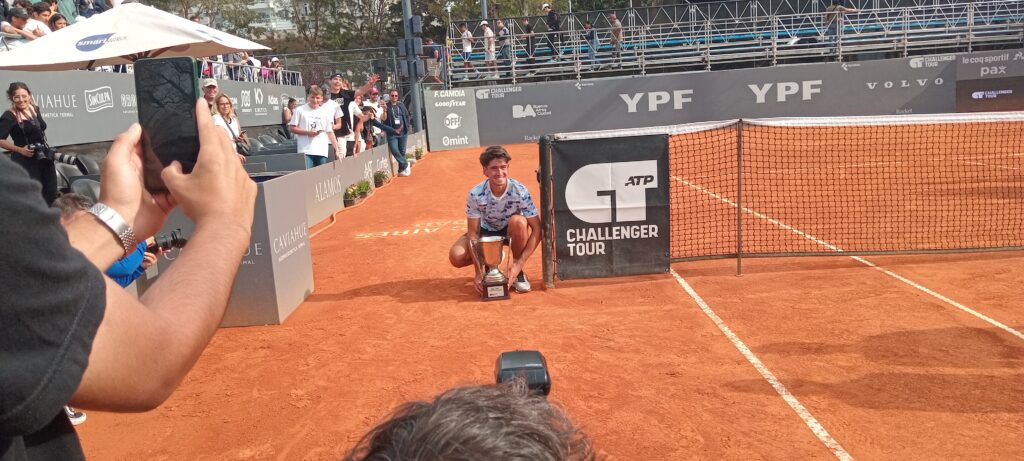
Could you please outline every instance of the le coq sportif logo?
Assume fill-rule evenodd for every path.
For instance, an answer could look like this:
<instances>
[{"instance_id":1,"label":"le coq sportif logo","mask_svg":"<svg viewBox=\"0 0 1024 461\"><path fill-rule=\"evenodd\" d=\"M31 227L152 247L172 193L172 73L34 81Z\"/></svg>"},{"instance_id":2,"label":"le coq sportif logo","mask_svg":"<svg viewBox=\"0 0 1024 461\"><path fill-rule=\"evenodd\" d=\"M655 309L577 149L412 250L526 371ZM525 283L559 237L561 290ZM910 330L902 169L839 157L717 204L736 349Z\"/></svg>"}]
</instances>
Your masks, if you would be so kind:
<instances>
[{"instance_id":1,"label":"le coq sportif logo","mask_svg":"<svg viewBox=\"0 0 1024 461\"><path fill-rule=\"evenodd\" d=\"M658 160L591 164L584 166L573 173L566 184L565 197L569 210L581 221L593 224L619 222L642 221L647 220L646 189L658 188Z\"/></svg>"}]
</instances>

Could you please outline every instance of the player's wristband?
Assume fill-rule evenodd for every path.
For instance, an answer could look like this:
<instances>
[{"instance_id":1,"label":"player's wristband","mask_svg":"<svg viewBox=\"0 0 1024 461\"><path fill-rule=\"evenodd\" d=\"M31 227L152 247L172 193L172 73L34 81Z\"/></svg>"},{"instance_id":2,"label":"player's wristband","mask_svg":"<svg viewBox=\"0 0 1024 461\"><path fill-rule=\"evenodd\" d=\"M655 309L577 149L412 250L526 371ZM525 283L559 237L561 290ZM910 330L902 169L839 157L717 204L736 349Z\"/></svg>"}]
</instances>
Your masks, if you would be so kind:
<instances>
[{"instance_id":1,"label":"player's wristband","mask_svg":"<svg viewBox=\"0 0 1024 461\"><path fill-rule=\"evenodd\" d=\"M116 236L124 251L124 257L130 254L134 251L137 244L137 239L132 228L117 211L102 203L98 202L87 211L93 215L109 229Z\"/></svg>"}]
</instances>

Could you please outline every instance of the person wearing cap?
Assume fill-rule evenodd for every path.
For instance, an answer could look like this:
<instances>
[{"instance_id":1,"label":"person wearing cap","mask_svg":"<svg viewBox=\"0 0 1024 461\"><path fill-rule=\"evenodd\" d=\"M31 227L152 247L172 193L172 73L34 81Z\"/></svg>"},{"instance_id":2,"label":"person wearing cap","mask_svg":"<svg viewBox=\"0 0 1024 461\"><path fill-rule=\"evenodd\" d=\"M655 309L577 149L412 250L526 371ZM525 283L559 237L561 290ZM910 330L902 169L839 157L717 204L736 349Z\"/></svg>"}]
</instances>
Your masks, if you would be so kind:
<instances>
[{"instance_id":1,"label":"person wearing cap","mask_svg":"<svg viewBox=\"0 0 1024 461\"><path fill-rule=\"evenodd\" d=\"M268 68L269 68L269 75L271 82L281 84L283 80L282 77L281 66L279 58L273 56L270 60Z\"/></svg>"},{"instance_id":2,"label":"person wearing cap","mask_svg":"<svg viewBox=\"0 0 1024 461\"><path fill-rule=\"evenodd\" d=\"M484 65L491 73L488 78L498 78L496 56L495 35L493 30L489 26L489 22L485 20L480 22L480 26L483 30L484 46Z\"/></svg>"},{"instance_id":3,"label":"person wearing cap","mask_svg":"<svg viewBox=\"0 0 1024 461\"><path fill-rule=\"evenodd\" d=\"M201 85L204 99L206 100L210 108L211 116L216 112L215 101L219 93L219 89L217 81L212 78L207 78L202 80Z\"/></svg>"},{"instance_id":4,"label":"person wearing cap","mask_svg":"<svg viewBox=\"0 0 1024 461\"><path fill-rule=\"evenodd\" d=\"M559 60L561 57L561 50L560 46L561 42L560 25L561 20L560 15L546 3L541 7L546 16L545 21L549 31L545 35L545 42L551 50L552 54L552 60Z\"/></svg>"},{"instance_id":5,"label":"person wearing cap","mask_svg":"<svg viewBox=\"0 0 1024 461\"><path fill-rule=\"evenodd\" d=\"M610 41L612 45L612 51L613 61L612 66L616 68L621 67L621 56L623 33L622 25L615 13L611 13L608 18L610 22L611 30Z\"/></svg>"},{"instance_id":6,"label":"person wearing cap","mask_svg":"<svg viewBox=\"0 0 1024 461\"><path fill-rule=\"evenodd\" d=\"M19 7L15 7L10 9L8 16L8 21L0 22L0 31L9 34L22 36L25 40L33 40L39 38L34 34L24 30L30 17L25 9Z\"/></svg>"},{"instance_id":7,"label":"person wearing cap","mask_svg":"<svg viewBox=\"0 0 1024 461\"><path fill-rule=\"evenodd\" d=\"M355 125L353 117L359 115L350 113L350 105L358 95L362 96L368 93L380 79L379 75L375 74L370 75L365 85L355 90L350 89L349 83L339 71L330 76L330 89L329 100L323 106L328 107L336 107L334 132L339 142L344 139L345 143L345 153L338 152L338 157L355 155L355 136L352 131Z\"/></svg>"}]
</instances>

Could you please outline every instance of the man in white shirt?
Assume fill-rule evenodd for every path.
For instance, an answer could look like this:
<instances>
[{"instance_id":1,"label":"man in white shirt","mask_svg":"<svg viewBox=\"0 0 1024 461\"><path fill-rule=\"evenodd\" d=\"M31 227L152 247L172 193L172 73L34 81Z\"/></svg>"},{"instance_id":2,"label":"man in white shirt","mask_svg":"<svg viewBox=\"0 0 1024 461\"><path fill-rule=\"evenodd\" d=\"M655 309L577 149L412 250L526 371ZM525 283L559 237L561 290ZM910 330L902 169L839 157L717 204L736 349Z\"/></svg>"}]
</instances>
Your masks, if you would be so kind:
<instances>
[{"instance_id":1,"label":"man in white shirt","mask_svg":"<svg viewBox=\"0 0 1024 461\"><path fill-rule=\"evenodd\" d=\"M489 23L485 20L480 22L480 26L483 30L484 44L484 65L491 73L490 78L498 78L496 57L495 38L494 31L489 27Z\"/></svg>"},{"instance_id":2,"label":"man in white shirt","mask_svg":"<svg viewBox=\"0 0 1024 461\"><path fill-rule=\"evenodd\" d=\"M333 132L334 118L336 108L332 106L323 106L323 91L317 86L313 86L308 90L307 99L307 104L296 108L289 123L289 130L296 135L298 152L305 154L307 168L312 168L327 163L330 145L334 145L336 152L340 152L338 145L338 141Z\"/></svg>"},{"instance_id":3,"label":"man in white shirt","mask_svg":"<svg viewBox=\"0 0 1024 461\"><path fill-rule=\"evenodd\" d=\"M47 23L47 22L51 14L52 14L47 3L41 2L34 5L32 9L33 13L33 17L28 20L24 30L38 37L41 37L52 32L51 31Z\"/></svg>"},{"instance_id":4,"label":"man in white shirt","mask_svg":"<svg viewBox=\"0 0 1024 461\"><path fill-rule=\"evenodd\" d=\"M380 91L376 88L372 88L370 91L370 98L363 102L363 107L370 107L374 108L376 114L376 118L378 121L382 119L384 111L384 102L380 98ZM373 147L383 145L384 141L384 135L380 128L374 127L373 131L375 138Z\"/></svg>"},{"instance_id":5,"label":"man in white shirt","mask_svg":"<svg viewBox=\"0 0 1024 461\"><path fill-rule=\"evenodd\" d=\"M479 77L479 72L474 67L471 62L474 39L472 33L468 31L467 24L464 22L459 24L458 28L461 33L463 66L467 74L471 70Z\"/></svg>"}]
</instances>

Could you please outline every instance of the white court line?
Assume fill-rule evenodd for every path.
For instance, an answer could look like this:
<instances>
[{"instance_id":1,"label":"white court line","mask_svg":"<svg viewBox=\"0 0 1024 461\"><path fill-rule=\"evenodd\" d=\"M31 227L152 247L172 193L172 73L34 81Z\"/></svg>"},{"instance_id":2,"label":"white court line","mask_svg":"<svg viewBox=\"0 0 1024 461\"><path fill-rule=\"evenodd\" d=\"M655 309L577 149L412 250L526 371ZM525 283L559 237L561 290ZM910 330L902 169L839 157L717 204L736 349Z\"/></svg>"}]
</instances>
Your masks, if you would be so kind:
<instances>
[{"instance_id":1,"label":"white court line","mask_svg":"<svg viewBox=\"0 0 1024 461\"><path fill-rule=\"evenodd\" d=\"M925 287L913 281L888 270L884 269L861 257L849 256L854 260L873 268L910 286L981 320L995 327L1005 331L1024 341L1024 334L1019 331L962 304ZM742 211L770 222L780 227L831 250L840 253L845 252L841 248L810 235L793 227L743 206ZM677 181L687 186L716 198L734 207L738 206L735 202L719 195L707 189L676 176L671 177Z\"/></svg>"},{"instance_id":2,"label":"white court line","mask_svg":"<svg viewBox=\"0 0 1024 461\"><path fill-rule=\"evenodd\" d=\"M978 162L969 161L965 160L961 160L959 162L973 165L982 166L1001 169L1010 170L1020 170L1020 168L1012 167L1007 167L999 165L994 165Z\"/></svg>"},{"instance_id":3,"label":"white court line","mask_svg":"<svg viewBox=\"0 0 1024 461\"><path fill-rule=\"evenodd\" d=\"M673 269L669 269L671 273L682 287L694 300L705 314L732 343L746 359L761 375L796 413L821 442L832 451L839 460L853 460L853 458L829 433L807 409L764 364L749 348L723 321L688 283Z\"/></svg>"}]
</instances>

